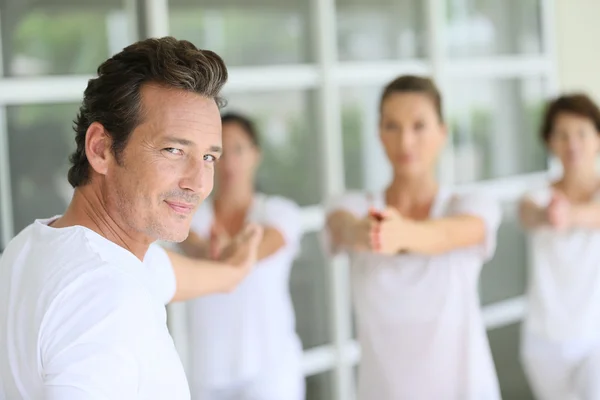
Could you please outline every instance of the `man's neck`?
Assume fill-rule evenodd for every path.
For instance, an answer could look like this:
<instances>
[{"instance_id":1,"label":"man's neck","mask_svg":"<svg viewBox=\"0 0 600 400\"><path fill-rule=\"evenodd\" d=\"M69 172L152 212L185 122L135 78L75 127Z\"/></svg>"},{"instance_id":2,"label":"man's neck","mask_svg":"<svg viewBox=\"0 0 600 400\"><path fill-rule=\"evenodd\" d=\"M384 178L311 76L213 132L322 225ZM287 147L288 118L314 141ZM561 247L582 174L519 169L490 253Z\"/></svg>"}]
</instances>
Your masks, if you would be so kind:
<instances>
[{"instance_id":1,"label":"man's neck","mask_svg":"<svg viewBox=\"0 0 600 400\"><path fill-rule=\"evenodd\" d=\"M134 254L138 259L143 260L149 246L152 241L140 234L132 232L123 221L116 216L110 213L99 195L90 184L85 186L76 188L71 202L64 215L58 219L52 222L51 227L60 228L72 226L83 226L93 231Z\"/></svg>"}]
</instances>

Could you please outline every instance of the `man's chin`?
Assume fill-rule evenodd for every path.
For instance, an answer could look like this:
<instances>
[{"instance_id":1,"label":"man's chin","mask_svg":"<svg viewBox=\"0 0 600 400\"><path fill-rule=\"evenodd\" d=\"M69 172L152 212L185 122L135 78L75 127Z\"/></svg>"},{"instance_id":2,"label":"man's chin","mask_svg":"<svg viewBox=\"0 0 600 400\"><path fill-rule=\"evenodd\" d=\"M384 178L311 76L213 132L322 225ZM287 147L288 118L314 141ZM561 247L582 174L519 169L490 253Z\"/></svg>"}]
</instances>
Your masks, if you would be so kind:
<instances>
[{"instance_id":1,"label":"man's chin","mask_svg":"<svg viewBox=\"0 0 600 400\"><path fill-rule=\"evenodd\" d=\"M169 226L164 227L158 235L157 240L167 242L180 243L186 240L189 235L190 229L190 224L177 224L177 226L167 227Z\"/></svg>"},{"instance_id":2,"label":"man's chin","mask_svg":"<svg viewBox=\"0 0 600 400\"><path fill-rule=\"evenodd\" d=\"M160 241L174 243L180 243L184 241L188 238L189 233L184 234L186 235L165 235L162 237L160 237L156 240Z\"/></svg>"}]
</instances>

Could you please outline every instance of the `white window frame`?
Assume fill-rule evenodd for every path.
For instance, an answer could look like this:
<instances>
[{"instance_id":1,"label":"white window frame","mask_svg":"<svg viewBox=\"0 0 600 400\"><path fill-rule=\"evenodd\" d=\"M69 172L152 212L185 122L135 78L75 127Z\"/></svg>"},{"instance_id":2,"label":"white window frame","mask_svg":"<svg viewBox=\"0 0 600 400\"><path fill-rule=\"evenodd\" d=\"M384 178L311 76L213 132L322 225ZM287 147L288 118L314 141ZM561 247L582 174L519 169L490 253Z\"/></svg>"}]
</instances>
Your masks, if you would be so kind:
<instances>
[{"instance_id":1,"label":"white window frame","mask_svg":"<svg viewBox=\"0 0 600 400\"><path fill-rule=\"evenodd\" d=\"M427 0L427 25L430 49L428 58L397 61L353 62L338 62L337 57L336 6L335 0L311 0L311 18L315 31L316 62L311 64L255 67L235 67L230 69L230 80L225 93L246 93L270 91L314 89L318 93L323 185L323 192L326 197L344 192L344 170L341 123L340 88L347 87L382 85L401 73L432 74L444 92L445 82L452 78L465 77L494 78L518 78L537 77L544 78L546 96L555 95L558 87L556 66L554 30L554 0L541 0L541 11L543 51L541 55L523 55L449 59L444 52L445 0ZM343 258L336 258L328 265L332 339L329 344L306 350L304 354L304 372L308 376L328 371L333 371L334 400L346 400L355 398L352 368L360 360L360 348L351 335L351 306L349 298L348 267ZM14 236L6 111L8 105L80 102L89 76L65 76L18 78L0 78L0 197L0 227L2 234L1 248ZM541 172L464 185L460 187L481 190L503 201L514 201L522 195L528 186L547 179L547 172ZM525 306L524 297L518 296L484 307L484 319L488 329L498 328L518 321L522 318ZM169 33L168 0L144 0L146 15L134 17L144 19L148 34L153 37L165 36ZM323 225L324 218L322 205L314 205L303 208L304 233L319 231ZM172 333L184 357L186 339L181 308L171 307L170 312ZM447 152L450 156L444 158L441 179L444 184L453 184L453 143L449 140ZM123 0L129 13L136 9L133 0Z\"/></svg>"}]
</instances>

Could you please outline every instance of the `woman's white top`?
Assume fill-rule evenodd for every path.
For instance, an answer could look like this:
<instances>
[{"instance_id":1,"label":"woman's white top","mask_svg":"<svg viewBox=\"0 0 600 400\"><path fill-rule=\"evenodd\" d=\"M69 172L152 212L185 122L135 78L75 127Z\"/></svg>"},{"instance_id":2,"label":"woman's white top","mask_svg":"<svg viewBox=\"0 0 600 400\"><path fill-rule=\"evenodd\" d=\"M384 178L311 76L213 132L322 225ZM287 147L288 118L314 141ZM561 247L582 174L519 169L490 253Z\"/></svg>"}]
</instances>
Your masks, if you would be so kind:
<instances>
[{"instance_id":1,"label":"woman's white top","mask_svg":"<svg viewBox=\"0 0 600 400\"><path fill-rule=\"evenodd\" d=\"M524 327L527 332L554 342L575 340L598 341L600 334L600 230L575 228L560 232L548 227L541 227L530 232L530 261L528 293L528 310ZM547 207L552 197L552 191L550 185L528 193L527 197L541 207ZM596 201L600 200L600 193L595 196Z\"/></svg>"},{"instance_id":2,"label":"woman's white top","mask_svg":"<svg viewBox=\"0 0 600 400\"><path fill-rule=\"evenodd\" d=\"M350 254L352 289L362 355L359 372L359 400L419 400L424 399L465 400L500 400L499 387L482 317L478 292L478 280L482 264L493 256L496 244L496 233L501 220L501 212L497 202L474 194L454 195L446 190L439 190L429 216L435 218L457 215L472 215L482 218L486 227L486 238L482 244L434 256L415 254L388 256L365 252ZM366 216L371 205L379 209L385 209L384 194L349 193L334 203L329 211L343 209L359 217Z\"/></svg>"},{"instance_id":3,"label":"woman's white top","mask_svg":"<svg viewBox=\"0 0 600 400\"><path fill-rule=\"evenodd\" d=\"M193 386L220 387L253 379L273 365L290 359L290 352L300 362L301 346L295 331L295 317L289 291L289 277L293 261L299 250L302 230L299 206L284 198L256 194L246 221L274 228L282 234L285 240L285 246L274 254L258 262L248 277L231 293L210 295L189 302L187 309L191 349L191 368L189 379ZM214 219L213 202L207 199L199 209L192 222L192 231L204 238L208 238Z\"/></svg>"}]
</instances>

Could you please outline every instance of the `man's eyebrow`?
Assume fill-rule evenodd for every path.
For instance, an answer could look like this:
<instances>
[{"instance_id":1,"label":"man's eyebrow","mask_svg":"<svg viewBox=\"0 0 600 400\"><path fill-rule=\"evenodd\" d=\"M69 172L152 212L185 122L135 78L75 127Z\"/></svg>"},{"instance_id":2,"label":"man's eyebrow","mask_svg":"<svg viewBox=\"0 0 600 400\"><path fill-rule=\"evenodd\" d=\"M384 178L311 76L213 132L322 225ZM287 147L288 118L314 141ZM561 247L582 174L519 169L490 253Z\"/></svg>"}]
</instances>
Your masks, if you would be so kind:
<instances>
[{"instance_id":1,"label":"man's eyebrow","mask_svg":"<svg viewBox=\"0 0 600 400\"><path fill-rule=\"evenodd\" d=\"M194 146L195 144L194 142L187 139L182 138L174 136L166 136L165 141L169 143L176 144L184 146Z\"/></svg>"},{"instance_id":2,"label":"man's eyebrow","mask_svg":"<svg viewBox=\"0 0 600 400\"><path fill-rule=\"evenodd\" d=\"M222 147L218 146L210 146L209 151L221 154L223 152Z\"/></svg>"}]
</instances>

